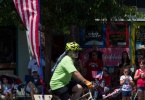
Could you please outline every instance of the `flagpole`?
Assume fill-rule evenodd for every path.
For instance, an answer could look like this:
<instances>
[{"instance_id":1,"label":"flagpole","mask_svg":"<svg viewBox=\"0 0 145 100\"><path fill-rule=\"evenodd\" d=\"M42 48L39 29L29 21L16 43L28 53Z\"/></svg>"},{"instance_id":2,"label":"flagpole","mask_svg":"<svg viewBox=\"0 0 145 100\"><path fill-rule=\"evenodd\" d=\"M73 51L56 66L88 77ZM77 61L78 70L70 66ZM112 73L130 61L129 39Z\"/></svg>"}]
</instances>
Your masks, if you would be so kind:
<instances>
[{"instance_id":1,"label":"flagpole","mask_svg":"<svg viewBox=\"0 0 145 100\"><path fill-rule=\"evenodd\" d=\"M40 28L39 29L40 32L39 32L39 38L40 38L39 44L40 43L40 73L41 73L41 76L40 76L42 80L42 83L44 81L44 77L43 77L43 68L42 68L43 66L42 66L42 43L41 42L42 42L42 36L41 35L43 34L41 32L42 30L41 29L42 26L41 26L41 18L40 17L41 14L40 14L40 0L38 0L38 3L39 3L38 9L39 8L39 25L38 25ZM42 87L42 100L44 100L44 87ZM40 26L39 26L40 25Z\"/></svg>"}]
</instances>

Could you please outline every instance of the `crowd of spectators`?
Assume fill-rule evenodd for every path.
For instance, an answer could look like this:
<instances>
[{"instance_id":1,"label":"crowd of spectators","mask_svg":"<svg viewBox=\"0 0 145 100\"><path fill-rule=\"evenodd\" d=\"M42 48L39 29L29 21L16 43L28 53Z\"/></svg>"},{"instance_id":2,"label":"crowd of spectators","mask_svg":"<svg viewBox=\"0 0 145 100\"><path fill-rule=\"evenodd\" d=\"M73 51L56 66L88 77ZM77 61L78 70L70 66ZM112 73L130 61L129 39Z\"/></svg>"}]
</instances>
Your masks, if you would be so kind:
<instances>
[{"instance_id":1,"label":"crowd of spectators","mask_svg":"<svg viewBox=\"0 0 145 100\"><path fill-rule=\"evenodd\" d=\"M92 76L92 72L95 71L102 71L102 78L97 80L100 82L101 85L103 81L104 83L103 89L101 86L98 90L102 91L102 96L103 94L107 95L111 90L112 89L116 88L121 87L122 93L121 92L122 100L130 100L134 93L137 93L138 95L138 100L142 100L143 95L145 98L145 46L141 46L138 50L138 55L136 55L136 62L134 67L134 71L130 70L132 68L132 64L131 62L129 53L127 51L123 51L121 55L121 58L119 64L115 67L114 65L114 71L113 73L109 73L109 67L104 65L104 59L103 52L99 51L97 45L93 45L92 49L93 50L88 53L89 56L86 62L83 64L81 60L78 58L79 56L74 59L74 64L76 68L85 79L89 81L96 81L96 79ZM42 92L42 86L41 81L42 81L40 77L42 75L41 70L37 63L35 58L34 58L30 60L28 64L28 75L30 76L28 80L27 81L27 86L26 90L32 95L32 100L35 100L33 95ZM3 82L4 84L2 88L3 92L3 95L4 93L6 97L10 95L11 99L12 100L11 93L11 85L8 85L7 80L7 78L3 78ZM42 58L42 65L43 67L46 66L45 62ZM7 86L8 86L9 90L6 91L4 87ZM108 90L107 93L104 89L104 87ZM71 82L73 79L72 77L72 79Z\"/></svg>"}]
</instances>

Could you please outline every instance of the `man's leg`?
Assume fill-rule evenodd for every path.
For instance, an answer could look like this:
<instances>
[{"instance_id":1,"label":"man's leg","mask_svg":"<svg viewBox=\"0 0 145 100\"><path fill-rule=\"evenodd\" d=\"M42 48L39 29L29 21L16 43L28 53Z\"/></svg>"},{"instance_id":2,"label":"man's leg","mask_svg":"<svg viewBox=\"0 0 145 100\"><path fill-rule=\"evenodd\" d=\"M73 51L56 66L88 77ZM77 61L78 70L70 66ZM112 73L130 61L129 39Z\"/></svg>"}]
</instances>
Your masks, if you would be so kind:
<instances>
[{"instance_id":1,"label":"man's leg","mask_svg":"<svg viewBox=\"0 0 145 100\"><path fill-rule=\"evenodd\" d=\"M70 96L68 90L68 88L67 87L63 87L52 91L52 94L57 96L62 100L70 100Z\"/></svg>"},{"instance_id":2,"label":"man's leg","mask_svg":"<svg viewBox=\"0 0 145 100\"><path fill-rule=\"evenodd\" d=\"M31 82L29 82L28 85L30 88L30 92L32 100L36 100L34 98L34 94L36 93L36 89L37 89L35 85Z\"/></svg>"},{"instance_id":3,"label":"man's leg","mask_svg":"<svg viewBox=\"0 0 145 100\"><path fill-rule=\"evenodd\" d=\"M9 95L10 94L6 93L5 94L4 100L8 100L7 99Z\"/></svg>"},{"instance_id":4,"label":"man's leg","mask_svg":"<svg viewBox=\"0 0 145 100\"><path fill-rule=\"evenodd\" d=\"M81 85L77 84L72 88L73 95L72 93L72 95L71 100L75 100L79 98L81 94L83 89Z\"/></svg>"},{"instance_id":5,"label":"man's leg","mask_svg":"<svg viewBox=\"0 0 145 100\"><path fill-rule=\"evenodd\" d=\"M10 100L13 100L13 95L10 91L9 96L10 94Z\"/></svg>"}]
</instances>

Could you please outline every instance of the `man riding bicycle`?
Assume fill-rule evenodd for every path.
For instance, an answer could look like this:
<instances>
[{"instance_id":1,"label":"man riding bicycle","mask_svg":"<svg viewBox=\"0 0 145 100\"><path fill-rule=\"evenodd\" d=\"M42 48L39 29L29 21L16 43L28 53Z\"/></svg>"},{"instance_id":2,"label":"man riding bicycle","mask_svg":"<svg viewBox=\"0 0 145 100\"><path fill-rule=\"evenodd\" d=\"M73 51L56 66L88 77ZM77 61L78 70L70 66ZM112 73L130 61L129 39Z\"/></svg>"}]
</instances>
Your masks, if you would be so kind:
<instances>
[{"instance_id":1,"label":"man riding bicycle","mask_svg":"<svg viewBox=\"0 0 145 100\"><path fill-rule=\"evenodd\" d=\"M79 51L83 48L80 48L79 44L78 44L75 42L70 42L66 44L66 48L65 48L66 50L57 63L58 63L56 68L55 68L54 72L50 81L50 87L52 91L52 95L53 94L57 96L62 100L75 100L80 97L80 96L82 92L82 87L81 85L76 83L73 81L71 81L72 76L73 78L78 80L89 87L90 88L94 87L93 86L92 83L85 79L75 67L74 64L74 59L79 57L78 56Z\"/></svg>"}]
</instances>

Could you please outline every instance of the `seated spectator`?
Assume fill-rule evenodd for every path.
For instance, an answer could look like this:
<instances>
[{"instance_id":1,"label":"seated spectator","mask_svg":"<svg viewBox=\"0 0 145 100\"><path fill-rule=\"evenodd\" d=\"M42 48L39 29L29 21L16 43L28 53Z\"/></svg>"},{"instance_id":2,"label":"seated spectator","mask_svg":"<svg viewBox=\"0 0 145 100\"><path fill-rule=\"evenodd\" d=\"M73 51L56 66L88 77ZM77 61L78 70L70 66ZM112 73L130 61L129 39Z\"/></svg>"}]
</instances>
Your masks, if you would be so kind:
<instances>
[{"instance_id":1,"label":"seated spectator","mask_svg":"<svg viewBox=\"0 0 145 100\"><path fill-rule=\"evenodd\" d=\"M34 96L32 95L37 94L42 92L42 86L40 82L40 78L38 74L38 71L36 70L31 71L33 72L33 74L28 81L28 86L27 84L26 91L27 91L31 94L32 100L34 100Z\"/></svg>"},{"instance_id":2,"label":"seated spectator","mask_svg":"<svg viewBox=\"0 0 145 100\"><path fill-rule=\"evenodd\" d=\"M8 78L7 77L3 77L3 80L1 88L2 89L2 93L5 95L4 100L7 100L8 97L10 97L10 100L13 100L12 87L12 86L9 82Z\"/></svg>"},{"instance_id":3,"label":"seated spectator","mask_svg":"<svg viewBox=\"0 0 145 100\"><path fill-rule=\"evenodd\" d=\"M110 91L109 90L111 83L111 77L108 72L108 70L105 66L102 71L103 71L103 75L101 81L100 79L101 83L103 80L104 83L103 90L102 90L104 93L105 94Z\"/></svg>"},{"instance_id":4,"label":"seated spectator","mask_svg":"<svg viewBox=\"0 0 145 100\"><path fill-rule=\"evenodd\" d=\"M96 51L92 51L90 55L90 57L86 63L84 67L85 72L84 70L85 74L85 78L90 81L94 81L95 80L92 76L92 71L101 71L103 66L103 61L97 57L97 52Z\"/></svg>"},{"instance_id":5,"label":"seated spectator","mask_svg":"<svg viewBox=\"0 0 145 100\"><path fill-rule=\"evenodd\" d=\"M102 97L104 97L107 93L108 95L108 93L110 89L111 77L108 72L108 70L105 66L102 70L103 72L102 78L99 78L95 79L96 86L98 84L97 88L98 94L97 100L98 99L102 99Z\"/></svg>"},{"instance_id":6,"label":"seated spectator","mask_svg":"<svg viewBox=\"0 0 145 100\"><path fill-rule=\"evenodd\" d=\"M111 83L111 77L108 72L108 70L105 66L103 69L103 75L102 79L104 79L105 83L105 87L110 87Z\"/></svg>"}]
</instances>

